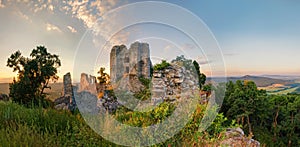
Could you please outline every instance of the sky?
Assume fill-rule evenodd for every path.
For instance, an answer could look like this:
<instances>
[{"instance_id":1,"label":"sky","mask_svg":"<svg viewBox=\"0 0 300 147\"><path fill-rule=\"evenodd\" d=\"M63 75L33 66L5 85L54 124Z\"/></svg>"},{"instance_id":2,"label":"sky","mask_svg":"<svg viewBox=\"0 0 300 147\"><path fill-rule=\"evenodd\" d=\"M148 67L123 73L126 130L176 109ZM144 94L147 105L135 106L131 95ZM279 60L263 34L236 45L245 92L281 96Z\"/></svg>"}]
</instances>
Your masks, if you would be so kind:
<instances>
[{"instance_id":1,"label":"sky","mask_svg":"<svg viewBox=\"0 0 300 147\"><path fill-rule=\"evenodd\" d=\"M61 76L70 71L77 82L81 71L90 74L95 74L98 69L103 66L109 69L109 51L113 45L125 44L128 48L133 41L149 42L152 62L156 63L163 59L172 60L178 55L182 54L199 62L203 72L212 76L224 76L221 71L225 69L227 76L260 75L300 75L300 69L300 16L300 1L284 0L249 0L245 1L235 0L220 1L214 0L207 1L197 0L186 0L158 1L172 4L177 10L167 7L162 10L158 7L147 11L135 6L137 0L117 0L99 1L77 0L68 1L62 0L40 0L36 1L24 0L0 0L0 83L10 82L15 75L10 68L6 67L7 58L14 52L20 50L24 56L28 56L33 48L40 45L46 46L49 52L59 55L62 62L58 75ZM189 36L188 31L203 33L205 28L212 34L219 46L219 51L212 49L204 43L199 45ZM124 27L125 23L136 18L143 19L150 18L156 14L169 15L169 24L164 24L152 22L137 23ZM204 25L196 25L199 20L186 18L181 9L199 18ZM127 10L125 14L119 14L115 11L126 9L128 5L133 5L133 9ZM186 26L183 31L173 26L172 23ZM222 58L214 56L221 53ZM220 67L220 60L224 65ZM115 28L122 28L121 31Z\"/></svg>"}]
</instances>

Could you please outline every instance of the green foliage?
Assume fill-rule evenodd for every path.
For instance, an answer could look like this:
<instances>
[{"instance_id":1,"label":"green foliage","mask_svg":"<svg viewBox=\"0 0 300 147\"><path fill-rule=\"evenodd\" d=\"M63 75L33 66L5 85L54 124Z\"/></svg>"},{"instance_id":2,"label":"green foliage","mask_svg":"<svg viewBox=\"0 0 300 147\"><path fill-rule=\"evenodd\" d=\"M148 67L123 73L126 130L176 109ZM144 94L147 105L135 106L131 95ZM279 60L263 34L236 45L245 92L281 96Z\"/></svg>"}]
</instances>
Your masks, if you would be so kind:
<instances>
[{"instance_id":1,"label":"green foliage","mask_svg":"<svg viewBox=\"0 0 300 147\"><path fill-rule=\"evenodd\" d=\"M153 68L155 70L161 70L165 69L170 66L170 62L169 64L166 60L161 60L163 61L159 64L155 64Z\"/></svg>"},{"instance_id":2,"label":"green foliage","mask_svg":"<svg viewBox=\"0 0 300 147\"><path fill-rule=\"evenodd\" d=\"M148 89L150 88L151 79L145 78L143 77L139 77L139 81Z\"/></svg>"},{"instance_id":3,"label":"green foliage","mask_svg":"<svg viewBox=\"0 0 300 147\"><path fill-rule=\"evenodd\" d=\"M213 87L211 83L208 84L203 86L203 91L212 91Z\"/></svg>"},{"instance_id":4,"label":"green foliage","mask_svg":"<svg viewBox=\"0 0 300 147\"><path fill-rule=\"evenodd\" d=\"M253 131L254 138L261 142L261 144L265 144L269 146L299 146L300 144L299 140L300 134L300 95L295 94L281 95L266 95L266 91L258 90L254 82L244 81L245 82L239 81L235 83L231 82L227 83L226 87L226 91L224 101L221 110L229 120L237 120L239 125L240 123L245 130L246 128L245 132Z\"/></svg>"},{"instance_id":5,"label":"green foliage","mask_svg":"<svg viewBox=\"0 0 300 147\"><path fill-rule=\"evenodd\" d=\"M229 118L232 119L236 119L240 124L246 128L247 128L246 132L250 133L254 133L252 131L252 125L251 120L257 119L257 114L264 113L265 113L264 110L260 110L259 108L265 108L264 104L265 98L260 96L266 95L266 93L258 90L254 82L250 81L240 81L238 80L235 84L231 82L228 83L227 88L227 89L221 111L222 112Z\"/></svg>"},{"instance_id":6,"label":"green foliage","mask_svg":"<svg viewBox=\"0 0 300 147\"><path fill-rule=\"evenodd\" d=\"M191 59L187 59L183 56L185 55L180 55L182 56L177 56L176 59L172 60L171 63L175 63L180 65L181 66L185 67L187 69L192 71L192 73L197 73L197 71L195 70L198 70L199 69L199 72L200 70L199 64L198 67L199 67L198 69L197 69L196 68L192 60Z\"/></svg>"},{"instance_id":7,"label":"green foliage","mask_svg":"<svg viewBox=\"0 0 300 147\"><path fill-rule=\"evenodd\" d=\"M39 46L31 51L30 58L22 56L20 51L13 53L7 61L7 66L13 69L13 72L17 72L18 76L10 85L10 91L9 95L13 101L28 106L37 105L45 102L44 101L45 96L44 90L51 87L48 86L50 80L55 81L58 79L57 72L57 68L61 66L61 62L57 55L48 53L46 48L43 46Z\"/></svg>"},{"instance_id":8,"label":"green foliage","mask_svg":"<svg viewBox=\"0 0 300 147\"><path fill-rule=\"evenodd\" d=\"M200 125L206 109L206 106L198 104L195 111L190 118L188 122L177 134L165 142L154 146L164 146L168 145L173 146L183 146L187 145L188 146L192 145L199 146L203 146L209 144L214 144L218 141L222 139L218 137L229 127L232 128L237 127L236 123L232 120L231 124L223 114L218 114L216 118L210 127L206 130L202 132L198 132ZM115 117L118 121L131 126L140 127L145 127L154 125L159 123L163 121L171 115L172 115L176 108L176 104L172 104L167 102L163 102L158 106L151 111L145 112L139 112L131 111L124 107L123 107L117 111ZM144 135L140 133L137 137L141 137ZM178 123L176 122L168 122L171 123ZM174 121L180 121L179 119ZM172 127L172 125L169 126Z\"/></svg>"},{"instance_id":9,"label":"green foliage","mask_svg":"<svg viewBox=\"0 0 300 147\"><path fill-rule=\"evenodd\" d=\"M200 66L197 61L194 60L193 63L195 69L198 77L198 84L200 89L202 89L202 88L206 81L206 75L200 72Z\"/></svg>"},{"instance_id":10,"label":"green foliage","mask_svg":"<svg viewBox=\"0 0 300 147\"><path fill-rule=\"evenodd\" d=\"M148 126L159 123L159 122L164 120L166 118L171 115L175 108L175 106L176 105L165 102L164 102L151 111L145 112L138 112L129 110L124 107L123 107L118 110L117 109L116 118L117 120L124 123L125 124L137 127Z\"/></svg>"},{"instance_id":11,"label":"green foliage","mask_svg":"<svg viewBox=\"0 0 300 147\"><path fill-rule=\"evenodd\" d=\"M119 146L107 141L97 134L86 124L80 114L72 114L65 111L59 111L51 109L35 108L30 109L10 102L6 103L0 102L0 139L1 145L8 146ZM232 127L225 125L227 120L222 114L217 115L216 119L208 130L203 132L198 132L199 125L203 117L206 106L202 105L198 105L194 113L186 126L177 134L169 139L165 142L154 146L165 146L169 145L176 146L182 146L194 144L196 146L202 146L208 144L213 144L217 142L219 134L225 131L225 128ZM165 102L164 102L151 111L147 112L133 112L124 107L118 110L113 116L114 117L123 124L139 127L147 127L161 122L170 116L174 111L177 105ZM136 137L142 137L143 134L140 134Z\"/></svg>"}]
</instances>

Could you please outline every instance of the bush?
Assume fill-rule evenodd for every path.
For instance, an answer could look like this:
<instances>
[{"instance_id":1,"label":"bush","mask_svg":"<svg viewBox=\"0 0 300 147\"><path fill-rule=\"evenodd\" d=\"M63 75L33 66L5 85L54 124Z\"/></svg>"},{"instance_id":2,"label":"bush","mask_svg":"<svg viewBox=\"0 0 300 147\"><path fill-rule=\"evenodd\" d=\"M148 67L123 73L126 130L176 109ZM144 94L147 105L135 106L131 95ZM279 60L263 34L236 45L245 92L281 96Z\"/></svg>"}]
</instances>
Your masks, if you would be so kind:
<instances>
[{"instance_id":1,"label":"bush","mask_svg":"<svg viewBox=\"0 0 300 147\"><path fill-rule=\"evenodd\" d=\"M155 70L161 70L165 69L171 65L171 64L166 61L167 60L161 60L163 61L159 64L155 64L153 68Z\"/></svg>"}]
</instances>

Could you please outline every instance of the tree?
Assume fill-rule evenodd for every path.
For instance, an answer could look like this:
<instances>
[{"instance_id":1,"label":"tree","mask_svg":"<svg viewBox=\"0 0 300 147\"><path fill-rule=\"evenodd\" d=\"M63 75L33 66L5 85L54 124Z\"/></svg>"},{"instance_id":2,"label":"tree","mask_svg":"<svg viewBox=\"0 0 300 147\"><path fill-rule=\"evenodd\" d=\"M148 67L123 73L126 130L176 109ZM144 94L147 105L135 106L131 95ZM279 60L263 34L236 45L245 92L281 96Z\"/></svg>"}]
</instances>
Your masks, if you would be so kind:
<instances>
[{"instance_id":1,"label":"tree","mask_svg":"<svg viewBox=\"0 0 300 147\"><path fill-rule=\"evenodd\" d=\"M21 52L17 51L10 56L7 61L7 66L13 69L13 72L17 72L18 74L17 78L14 78L13 82L10 85L10 91L9 95L13 101L28 106L40 104L42 102L44 102L45 95L44 90L51 87L48 85L51 80L56 81L59 77L55 74L57 74L57 68L61 67L61 62L58 55L48 53L47 49L43 46L37 46L37 48L32 50L29 58L22 56Z\"/></svg>"},{"instance_id":2,"label":"tree","mask_svg":"<svg viewBox=\"0 0 300 147\"><path fill-rule=\"evenodd\" d=\"M193 63L194 66L198 77L198 84L200 89L202 89L202 88L206 81L206 75L200 72L200 66L197 61L194 60Z\"/></svg>"},{"instance_id":3,"label":"tree","mask_svg":"<svg viewBox=\"0 0 300 147\"><path fill-rule=\"evenodd\" d=\"M264 100L262 96L263 96L267 95L265 91L258 90L255 83L251 81L241 81L239 80L235 82L237 83L229 82L227 85L227 90L225 94L224 102L222 106L221 110L225 115L227 117L230 119L236 119L238 123L242 125L243 127L248 128L248 133L252 134L252 127L253 123L257 124L259 119L257 114L263 113L265 112L262 112L261 108L265 108L264 104L265 98Z\"/></svg>"},{"instance_id":4,"label":"tree","mask_svg":"<svg viewBox=\"0 0 300 147\"><path fill-rule=\"evenodd\" d=\"M110 77L107 73L103 72L105 71L105 68L104 67L100 67L100 71L99 69L98 74L99 74L101 75L97 77L98 80L100 84L108 84L110 79Z\"/></svg>"}]
</instances>

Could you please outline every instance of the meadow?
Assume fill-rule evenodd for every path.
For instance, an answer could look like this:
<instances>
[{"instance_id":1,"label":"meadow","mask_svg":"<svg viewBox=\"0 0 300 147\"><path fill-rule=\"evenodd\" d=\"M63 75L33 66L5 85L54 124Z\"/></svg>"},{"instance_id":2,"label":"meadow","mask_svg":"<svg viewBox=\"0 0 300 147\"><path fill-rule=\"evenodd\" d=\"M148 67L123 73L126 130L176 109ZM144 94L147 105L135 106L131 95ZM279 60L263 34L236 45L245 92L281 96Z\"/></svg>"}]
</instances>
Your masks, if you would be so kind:
<instances>
[{"instance_id":1,"label":"meadow","mask_svg":"<svg viewBox=\"0 0 300 147\"><path fill-rule=\"evenodd\" d=\"M82 116L77 112L73 113L73 114L67 111L60 111L50 108L45 109L41 107L29 108L10 102L0 102L0 144L3 146L119 146L104 139L90 128L85 122ZM218 144L223 139L220 139L220 134L224 134L226 128L223 123L227 120L222 115L218 115L215 121L207 131L200 133L202 134L197 133L198 124L203 116L202 110L206 108L202 105L198 105L196 112L188 124L176 135L165 142L154 146L188 146L192 144L199 146ZM122 121L126 123L137 126L149 124L150 120L140 118L145 118L147 116L135 113L128 113L124 111L119 111L117 115L118 119L131 118ZM155 116L163 117L171 114L165 109L172 108L165 104L157 110L154 110L156 115ZM107 121L107 126L111 125ZM151 119L152 122L155 119Z\"/></svg>"}]
</instances>

